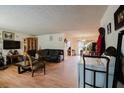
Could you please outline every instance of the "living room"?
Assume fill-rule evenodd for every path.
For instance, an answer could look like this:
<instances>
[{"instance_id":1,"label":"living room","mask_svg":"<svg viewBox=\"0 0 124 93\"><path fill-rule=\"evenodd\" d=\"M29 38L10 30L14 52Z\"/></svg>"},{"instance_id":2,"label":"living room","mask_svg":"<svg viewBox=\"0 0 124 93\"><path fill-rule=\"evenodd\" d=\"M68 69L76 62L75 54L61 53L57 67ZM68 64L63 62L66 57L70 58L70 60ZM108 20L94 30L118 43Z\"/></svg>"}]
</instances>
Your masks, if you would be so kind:
<instances>
[{"instance_id":1,"label":"living room","mask_svg":"<svg viewBox=\"0 0 124 93\"><path fill-rule=\"evenodd\" d=\"M99 27L104 27L106 32L105 36L106 42L106 49L111 46L113 46L117 49L118 36L117 36L121 29L123 31L123 26L120 30L118 26L119 31L115 31L114 26L114 14L118 9L121 5L113 6L101 5L91 6L93 5L81 6L76 5L68 6L70 5L64 6L56 6L45 5L47 6L38 5L32 6L34 5L21 5L23 6L15 5L16 6L11 5L5 6L0 6L0 24L1 28L0 37L0 52L3 58L1 62L1 68L0 72L1 76L0 81L0 87L15 88L15 87L20 88L30 87L35 88L33 87L40 88L53 88L57 87L62 88L75 88L79 87L78 83L82 88L82 84L80 84L79 79L78 73L80 69L76 68L81 60L82 53L81 55L81 49L87 54L92 55L91 51L86 51L91 49L83 50L86 47L78 47L79 40L85 46L92 42L96 42L99 35L98 31ZM18 62L22 61L27 63L24 64L32 64L29 62L31 58L29 56L28 62L23 60L27 59L22 57L28 54L38 62L37 66L41 66L44 68L35 72L35 71L28 66L23 66ZM40 61L44 61L42 65L39 61L38 57L41 57ZM71 47L71 52L69 55L69 47ZM97 10L97 14L93 12ZM111 27L109 26L109 22L111 23ZM121 79L119 82L123 82ZM67 43L70 42L71 44Z\"/></svg>"}]
</instances>

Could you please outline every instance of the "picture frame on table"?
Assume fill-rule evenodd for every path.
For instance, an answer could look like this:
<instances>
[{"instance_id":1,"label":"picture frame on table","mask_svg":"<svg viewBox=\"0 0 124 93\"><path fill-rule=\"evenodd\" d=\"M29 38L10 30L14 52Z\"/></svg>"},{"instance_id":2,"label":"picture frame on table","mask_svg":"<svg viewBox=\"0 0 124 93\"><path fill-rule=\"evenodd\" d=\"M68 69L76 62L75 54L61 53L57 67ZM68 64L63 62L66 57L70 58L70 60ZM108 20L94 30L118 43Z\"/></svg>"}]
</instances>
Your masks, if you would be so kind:
<instances>
[{"instance_id":1,"label":"picture frame on table","mask_svg":"<svg viewBox=\"0 0 124 93\"><path fill-rule=\"evenodd\" d=\"M120 5L120 6L116 11L114 14L114 18L115 30L117 30L124 26L124 5Z\"/></svg>"}]
</instances>

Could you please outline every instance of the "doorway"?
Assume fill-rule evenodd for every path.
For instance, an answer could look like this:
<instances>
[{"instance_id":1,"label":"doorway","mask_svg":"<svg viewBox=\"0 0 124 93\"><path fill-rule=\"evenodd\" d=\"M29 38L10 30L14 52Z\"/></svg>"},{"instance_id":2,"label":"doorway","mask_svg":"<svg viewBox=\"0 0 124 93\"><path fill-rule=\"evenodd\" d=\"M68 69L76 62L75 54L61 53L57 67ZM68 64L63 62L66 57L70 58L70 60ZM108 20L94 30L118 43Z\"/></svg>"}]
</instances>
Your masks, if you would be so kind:
<instances>
[{"instance_id":1,"label":"doorway","mask_svg":"<svg viewBox=\"0 0 124 93\"><path fill-rule=\"evenodd\" d=\"M82 50L82 53L85 46L85 41L83 41L79 40L77 46L78 44L78 55L82 54L81 53Z\"/></svg>"}]
</instances>

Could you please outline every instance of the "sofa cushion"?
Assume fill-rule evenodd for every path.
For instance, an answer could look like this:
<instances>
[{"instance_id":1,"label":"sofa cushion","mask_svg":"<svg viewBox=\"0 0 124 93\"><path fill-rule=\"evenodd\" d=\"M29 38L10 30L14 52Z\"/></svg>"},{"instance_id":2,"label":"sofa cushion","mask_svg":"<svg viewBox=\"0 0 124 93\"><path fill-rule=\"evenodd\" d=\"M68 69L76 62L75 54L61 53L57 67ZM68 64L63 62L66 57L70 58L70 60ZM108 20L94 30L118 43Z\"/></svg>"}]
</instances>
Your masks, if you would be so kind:
<instances>
[{"instance_id":1,"label":"sofa cushion","mask_svg":"<svg viewBox=\"0 0 124 93\"><path fill-rule=\"evenodd\" d=\"M58 51L54 50L49 50L49 55L59 55Z\"/></svg>"},{"instance_id":2,"label":"sofa cushion","mask_svg":"<svg viewBox=\"0 0 124 93\"><path fill-rule=\"evenodd\" d=\"M43 50L43 56L47 56L49 53L49 51L47 50Z\"/></svg>"}]
</instances>

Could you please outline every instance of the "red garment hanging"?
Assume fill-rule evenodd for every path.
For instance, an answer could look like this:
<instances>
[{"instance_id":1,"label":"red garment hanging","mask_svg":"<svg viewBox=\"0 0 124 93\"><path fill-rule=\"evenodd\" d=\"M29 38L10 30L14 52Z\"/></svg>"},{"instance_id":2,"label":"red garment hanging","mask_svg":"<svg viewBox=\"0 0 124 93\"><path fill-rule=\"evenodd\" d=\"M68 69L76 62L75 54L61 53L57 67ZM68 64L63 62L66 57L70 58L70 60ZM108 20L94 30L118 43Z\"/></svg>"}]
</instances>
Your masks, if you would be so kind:
<instances>
[{"instance_id":1,"label":"red garment hanging","mask_svg":"<svg viewBox=\"0 0 124 93\"><path fill-rule=\"evenodd\" d=\"M102 45L101 47L102 39L102 35L100 33L97 41L97 52L99 57L101 53L101 49Z\"/></svg>"}]
</instances>

